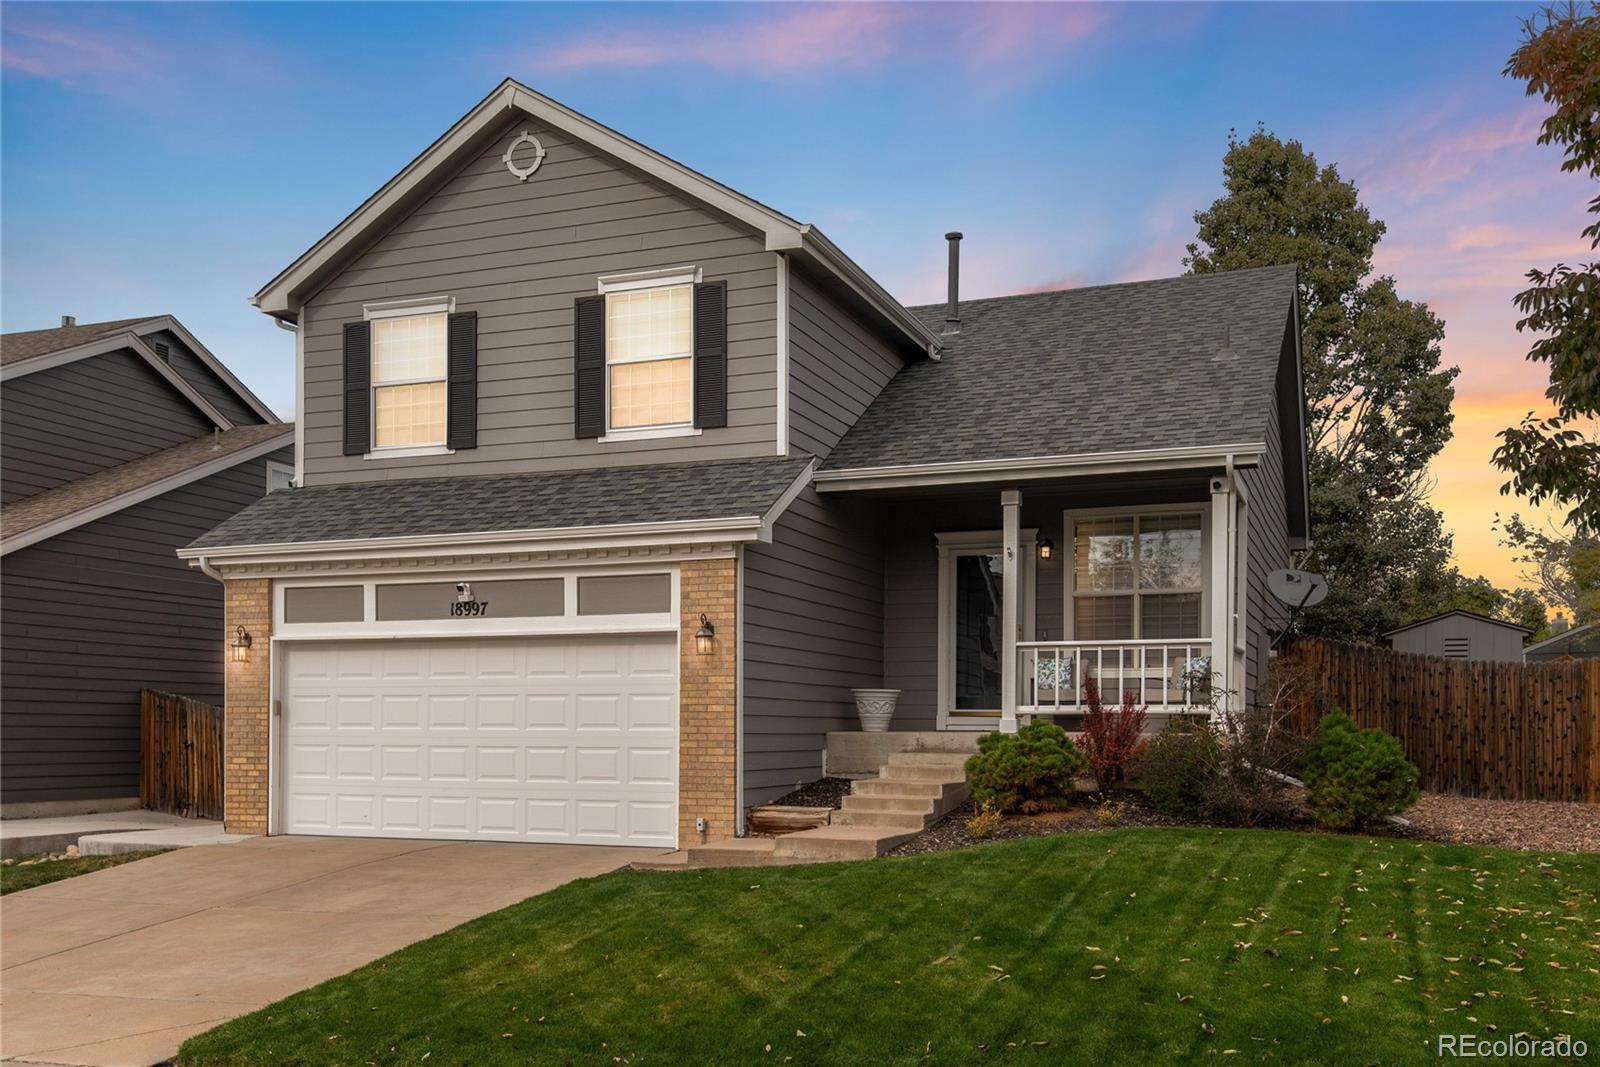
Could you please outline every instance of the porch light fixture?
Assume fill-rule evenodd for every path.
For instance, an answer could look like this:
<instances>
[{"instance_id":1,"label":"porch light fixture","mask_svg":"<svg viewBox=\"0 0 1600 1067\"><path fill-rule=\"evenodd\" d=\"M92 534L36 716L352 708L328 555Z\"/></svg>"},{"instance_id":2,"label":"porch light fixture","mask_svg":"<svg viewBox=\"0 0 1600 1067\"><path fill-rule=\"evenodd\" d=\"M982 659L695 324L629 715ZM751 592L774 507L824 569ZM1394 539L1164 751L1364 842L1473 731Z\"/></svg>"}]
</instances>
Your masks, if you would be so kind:
<instances>
[{"instance_id":1,"label":"porch light fixture","mask_svg":"<svg viewBox=\"0 0 1600 1067\"><path fill-rule=\"evenodd\" d=\"M231 661L240 663L245 662L249 659L249 652L252 642L252 636L242 625L238 625L229 646Z\"/></svg>"},{"instance_id":2,"label":"porch light fixture","mask_svg":"<svg viewBox=\"0 0 1600 1067\"><path fill-rule=\"evenodd\" d=\"M1042 560L1049 560L1053 558L1054 550L1053 542L1049 538L1045 538L1038 544L1038 557Z\"/></svg>"},{"instance_id":3,"label":"porch light fixture","mask_svg":"<svg viewBox=\"0 0 1600 1067\"><path fill-rule=\"evenodd\" d=\"M695 635L696 649L699 655L709 655L713 653L715 648L715 628L703 612L700 617L700 626Z\"/></svg>"}]
</instances>

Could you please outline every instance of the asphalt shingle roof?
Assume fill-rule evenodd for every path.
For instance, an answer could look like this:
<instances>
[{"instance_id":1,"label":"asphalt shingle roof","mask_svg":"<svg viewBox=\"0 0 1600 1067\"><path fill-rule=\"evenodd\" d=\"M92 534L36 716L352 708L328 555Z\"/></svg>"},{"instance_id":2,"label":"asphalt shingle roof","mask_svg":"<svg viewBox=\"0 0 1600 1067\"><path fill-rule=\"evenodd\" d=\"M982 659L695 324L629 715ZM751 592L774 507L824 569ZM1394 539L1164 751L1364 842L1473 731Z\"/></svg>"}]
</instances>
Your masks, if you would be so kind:
<instances>
[{"instance_id":1,"label":"asphalt shingle roof","mask_svg":"<svg viewBox=\"0 0 1600 1067\"><path fill-rule=\"evenodd\" d=\"M279 490L256 502L195 541L191 547L204 548L619 525L650 522L687 521L764 515L806 467L806 457L601 468L527 474L409 479Z\"/></svg>"},{"instance_id":2,"label":"asphalt shingle roof","mask_svg":"<svg viewBox=\"0 0 1600 1067\"><path fill-rule=\"evenodd\" d=\"M7 365L22 360L76 346L129 328L137 324L150 321L161 316L153 315L143 317L11 333L0 335L0 365Z\"/></svg>"},{"instance_id":3,"label":"asphalt shingle roof","mask_svg":"<svg viewBox=\"0 0 1600 1067\"><path fill-rule=\"evenodd\" d=\"M276 438L282 438L285 447L293 444L293 424L267 424L240 427L201 437L104 470L6 506L0 513L0 539L10 538L51 522L67 517L215 460Z\"/></svg>"},{"instance_id":4,"label":"asphalt shingle roof","mask_svg":"<svg viewBox=\"0 0 1600 1067\"><path fill-rule=\"evenodd\" d=\"M823 464L829 470L992 459L1055 456L1265 441L1282 343L1297 279L1293 265L967 301L960 304L961 332L947 337L941 360L911 363L892 380ZM910 308L935 332L943 328L945 304Z\"/></svg>"}]
</instances>

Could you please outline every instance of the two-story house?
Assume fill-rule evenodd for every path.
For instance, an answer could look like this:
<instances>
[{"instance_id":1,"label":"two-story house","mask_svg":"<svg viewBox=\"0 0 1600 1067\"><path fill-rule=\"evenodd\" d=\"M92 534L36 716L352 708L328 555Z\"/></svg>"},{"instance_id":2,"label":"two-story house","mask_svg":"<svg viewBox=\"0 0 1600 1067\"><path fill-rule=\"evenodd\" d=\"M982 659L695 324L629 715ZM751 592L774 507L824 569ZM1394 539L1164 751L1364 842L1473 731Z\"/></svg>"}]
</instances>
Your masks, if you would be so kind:
<instances>
[{"instance_id":1,"label":"two-story house","mask_svg":"<svg viewBox=\"0 0 1600 1067\"><path fill-rule=\"evenodd\" d=\"M0 807L7 815L67 813L139 806L141 688L162 689L219 705L223 698L223 653L215 639L222 622L222 594L216 583L178 559L174 552L293 476L293 427L282 422L173 316L79 324L67 316L58 327L0 336L0 745Z\"/></svg>"},{"instance_id":2,"label":"two-story house","mask_svg":"<svg viewBox=\"0 0 1600 1067\"><path fill-rule=\"evenodd\" d=\"M1073 716L1086 670L1162 712L1249 693L1263 675L1274 615L1263 582L1307 532L1295 269L1286 267L971 301L957 300L955 234L949 304L907 309L821 233L510 80L504 83L255 296L259 309L296 329L298 488L272 495L199 539L182 554L227 582L227 635L252 634L248 658L229 666L227 822L236 831L680 845L737 834L745 809L820 775L826 734L855 727L852 687L901 689L896 731L1010 730L1029 715Z\"/></svg>"}]
</instances>

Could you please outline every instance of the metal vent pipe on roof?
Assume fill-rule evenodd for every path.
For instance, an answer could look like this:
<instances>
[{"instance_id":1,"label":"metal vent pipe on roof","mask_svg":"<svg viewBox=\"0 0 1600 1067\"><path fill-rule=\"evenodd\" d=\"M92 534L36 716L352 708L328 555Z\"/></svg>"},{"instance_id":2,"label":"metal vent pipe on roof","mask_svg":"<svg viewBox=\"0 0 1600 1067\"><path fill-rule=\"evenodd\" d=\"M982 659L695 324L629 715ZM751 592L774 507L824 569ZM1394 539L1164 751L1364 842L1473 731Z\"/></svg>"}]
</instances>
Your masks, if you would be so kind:
<instances>
[{"instance_id":1,"label":"metal vent pipe on roof","mask_svg":"<svg viewBox=\"0 0 1600 1067\"><path fill-rule=\"evenodd\" d=\"M959 299L959 248L963 233L956 231L945 234L948 244L948 297L946 323L943 333L952 334L960 332Z\"/></svg>"},{"instance_id":2,"label":"metal vent pipe on roof","mask_svg":"<svg viewBox=\"0 0 1600 1067\"><path fill-rule=\"evenodd\" d=\"M76 325L76 320L75 316L67 315L61 315L61 327L71 327Z\"/></svg>"}]
</instances>

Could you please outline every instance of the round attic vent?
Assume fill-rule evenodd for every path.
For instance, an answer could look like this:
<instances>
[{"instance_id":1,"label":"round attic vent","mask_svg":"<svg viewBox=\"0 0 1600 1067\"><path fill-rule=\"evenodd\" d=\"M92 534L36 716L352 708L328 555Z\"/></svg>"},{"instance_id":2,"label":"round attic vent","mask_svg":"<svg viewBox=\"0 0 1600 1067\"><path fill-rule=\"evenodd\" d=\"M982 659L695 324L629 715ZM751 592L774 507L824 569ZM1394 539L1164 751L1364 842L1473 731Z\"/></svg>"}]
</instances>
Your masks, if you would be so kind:
<instances>
[{"instance_id":1,"label":"round attic vent","mask_svg":"<svg viewBox=\"0 0 1600 1067\"><path fill-rule=\"evenodd\" d=\"M520 181L527 181L538 169L546 155L546 150L538 138L529 131L524 130L511 142L502 158L509 172ZM526 145L532 147L532 161L522 167L518 165L515 158L519 149Z\"/></svg>"}]
</instances>

